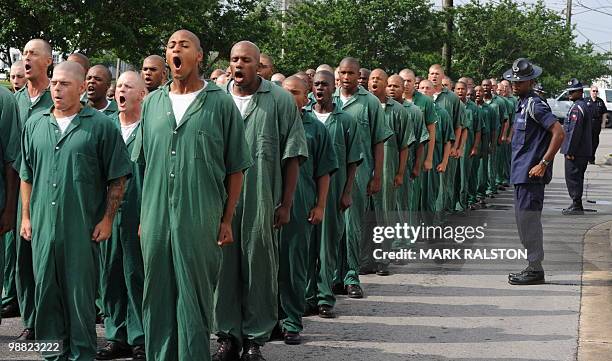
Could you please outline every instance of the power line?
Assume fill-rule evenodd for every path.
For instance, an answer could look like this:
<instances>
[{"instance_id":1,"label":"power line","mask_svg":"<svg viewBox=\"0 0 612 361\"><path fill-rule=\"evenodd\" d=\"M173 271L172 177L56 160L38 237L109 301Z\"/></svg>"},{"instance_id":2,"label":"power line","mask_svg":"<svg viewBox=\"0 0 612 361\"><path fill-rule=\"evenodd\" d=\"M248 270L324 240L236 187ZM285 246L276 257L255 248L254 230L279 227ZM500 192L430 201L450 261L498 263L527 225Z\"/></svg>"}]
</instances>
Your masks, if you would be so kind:
<instances>
[{"instance_id":1,"label":"power line","mask_svg":"<svg viewBox=\"0 0 612 361\"><path fill-rule=\"evenodd\" d=\"M579 6L592 11L603 14L608 16L612 16L612 13L603 11L586 6L579 1L577 0L577 2Z\"/></svg>"},{"instance_id":2,"label":"power line","mask_svg":"<svg viewBox=\"0 0 612 361\"><path fill-rule=\"evenodd\" d=\"M609 49L604 48L591 40L588 36L587 36L577 27L576 26L576 31L581 35L588 41L595 46L601 49L606 52L609 52Z\"/></svg>"}]
</instances>

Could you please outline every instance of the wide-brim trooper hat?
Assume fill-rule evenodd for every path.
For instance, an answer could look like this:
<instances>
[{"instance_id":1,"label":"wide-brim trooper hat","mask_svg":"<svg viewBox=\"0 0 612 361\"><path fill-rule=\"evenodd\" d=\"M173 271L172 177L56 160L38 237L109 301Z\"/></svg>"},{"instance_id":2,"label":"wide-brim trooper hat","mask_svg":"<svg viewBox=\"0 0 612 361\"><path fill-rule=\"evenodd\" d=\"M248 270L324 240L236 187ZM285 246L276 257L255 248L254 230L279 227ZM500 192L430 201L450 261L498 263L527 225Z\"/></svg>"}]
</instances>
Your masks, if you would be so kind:
<instances>
[{"instance_id":1,"label":"wide-brim trooper hat","mask_svg":"<svg viewBox=\"0 0 612 361\"><path fill-rule=\"evenodd\" d=\"M504 79L514 82L519 81L524 81L531 80L536 78L542 74L542 68L531 63L528 59L524 58L519 58L514 61L511 69L507 70L503 75Z\"/></svg>"},{"instance_id":2,"label":"wide-brim trooper hat","mask_svg":"<svg viewBox=\"0 0 612 361\"><path fill-rule=\"evenodd\" d=\"M584 89L584 86L578 79L574 78L573 78L568 81L566 91L571 92L571 91L582 90Z\"/></svg>"}]
</instances>

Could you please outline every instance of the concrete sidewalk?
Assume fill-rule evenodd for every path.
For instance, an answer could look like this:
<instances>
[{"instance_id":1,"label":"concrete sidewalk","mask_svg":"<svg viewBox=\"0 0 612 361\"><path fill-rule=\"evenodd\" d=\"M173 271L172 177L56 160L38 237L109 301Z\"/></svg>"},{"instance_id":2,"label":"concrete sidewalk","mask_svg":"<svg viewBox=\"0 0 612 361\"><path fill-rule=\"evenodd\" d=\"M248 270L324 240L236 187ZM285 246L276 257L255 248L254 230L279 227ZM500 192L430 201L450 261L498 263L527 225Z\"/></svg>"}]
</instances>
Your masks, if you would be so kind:
<instances>
[{"instance_id":1,"label":"concrete sidewalk","mask_svg":"<svg viewBox=\"0 0 612 361\"><path fill-rule=\"evenodd\" d=\"M583 216L563 217L559 211L570 203L563 177L563 160L560 156L555 161L553 182L547 188L543 216L546 258L544 265L548 284L535 286L512 286L507 283L507 273L524 268L525 261L486 261L414 262L404 266L391 266L392 276L361 276L367 298L358 301L339 296L336 319L306 318L305 322L304 343L299 346L288 346L280 342L271 342L262 349L268 361L306 360L321 361L361 360L365 361L434 360L475 361L574 360L603 361L612 359L612 289L610 235L612 216L612 166L589 165L587 173L588 186L585 192L585 206L597 211ZM491 208L471 212L466 218L454 218L453 223L487 224L485 239L463 246L481 249L520 248L512 206L512 191L506 191L490 201ZM9 353L5 343L22 330L18 319L8 319L0 327L0 359L36 359L36 355ZM598 162L602 162L604 154L612 153L612 129L602 131ZM103 329L99 328L99 343L103 342Z\"/></svg>"}]
</instances>

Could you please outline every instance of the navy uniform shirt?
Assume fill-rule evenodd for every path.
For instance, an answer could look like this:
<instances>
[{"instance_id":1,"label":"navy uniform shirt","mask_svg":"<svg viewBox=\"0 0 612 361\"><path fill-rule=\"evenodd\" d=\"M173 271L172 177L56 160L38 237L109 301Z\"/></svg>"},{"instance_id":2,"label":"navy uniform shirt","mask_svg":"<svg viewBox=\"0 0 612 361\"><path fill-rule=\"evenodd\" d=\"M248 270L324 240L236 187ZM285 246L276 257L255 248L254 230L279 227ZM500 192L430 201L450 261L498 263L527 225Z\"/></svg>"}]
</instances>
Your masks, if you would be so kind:
<instances>
[{"instance_id":1,"label":"navy uniform shirt","mask_svg":"<svg viewBox=\"0 0 612 361\"><path fill-rule=\"evenodd\" d=\"M598 125L601 126L602 117L607 111L606 106L602 99L598 97L594 100L590 97L586 99L586 104L590 111L593 118L593 125L596 126Z\"/></svg>"},{"instance_id":2,"label":"navy uniform shirt","mask_svg":"<svg viewBox=\"0 0 612 361\"><path fill-rule=\"evenodd\" d=\"M586 103L583 99L579 99L571 106L568 112L566 120L563 124L565 135L564 141L561 147L561 153L567 155L578 157L592 157L592 118L590 110Z\"/></svg>"},{"instance_id":3,"label":"navy uniform shirt","mask_svg":"<svg viewBox=\"0 0 612 361\"><path fill-rule=\"evenodd\" d=\"M550 108L535 92L532 91L524 97L519 99L516 110L513 136L512 141L512 153L511 172L510 183L515 184L535 183L544 184L548 184L552 177L552 164L546 168L545 175L541 178L529 178L529 170L541 161L549 146L552 136L549 130L557 121Z\"/></svg>"}]
</instances>

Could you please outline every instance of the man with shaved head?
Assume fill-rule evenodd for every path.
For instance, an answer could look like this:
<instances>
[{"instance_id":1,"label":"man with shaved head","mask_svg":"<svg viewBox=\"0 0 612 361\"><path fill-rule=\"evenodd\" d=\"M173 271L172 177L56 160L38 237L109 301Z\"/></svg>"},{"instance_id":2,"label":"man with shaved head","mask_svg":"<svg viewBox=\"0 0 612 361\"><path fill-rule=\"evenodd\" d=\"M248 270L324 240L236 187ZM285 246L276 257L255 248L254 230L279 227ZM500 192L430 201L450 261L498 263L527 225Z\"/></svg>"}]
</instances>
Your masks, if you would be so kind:
<instances>
[{"instance_id":1,"label":"man with shaved head","mask_svg":"<svg viewBox=\"0 0 612 361\"><path fill-rule=\"evenodd\" d=\"M365 68L360 68L359 71L359 79L358 84L365 89L368 90L368 84L371 71L369 69Z\"/></svg>"},{"instance_id":2,"label":"man with shaved head","mask_svg":"<svg viewBox=\"0 0 612 361\"><path fill-rule=\"evenodd\" d=\"M81 53L73 53L68 56L67 61L71 61L80 64L83 68L85 72L86 75L90 68L90 62L88 57ZM81 102L85 103L85 105L88 101L87 93L85 90L81 96Z\"/></svg>"},{"instance_id":3,"label":"man with shaved head","mask_svg":"<svg viewBox=\"0 0 612 361\"><path fill-rule=\"evenodd\" d=\"M494 127L497 120L497 111L490 106L485 100L485 88L479 85L474 88L475 96L475 103L477 104L482 124L481 127L481 139L479 152L475 167L472 168L472 176L477 177L476 195L476 199L472 198L473 202L478 202L478 207L486 208L486 192L488 184L489 172L488 170L489 166L490 148L495 141L492 137L491 132Z\"/></svg>"},{"instance_id":4,"label":"man with shaved head","mask_svg":"<svg viewBox=\"0 0 612 361\"><path fill-rule=\"evenodd\" d=\"M272 59L269 55L265 54L260 54L260 66L258 70L258 75L262 77L262 78L266 80L270 80L273 73L274 73L275 67L274 69L274 64Z\"/></svg>"},{"instance_id":5,"label":"man with shaved head","mask_svg":"<svg viewBox=\"0 0 612 361\"><path fill-rule=\"evenodd\" d=\"M334 70L330 65L326 64L322 64L318 66L316 70L317 73L323 71L327 71L333 74L334 74Z\"/></svg>"},{"instance_id":6,"label":"man with shaved head","mask_svg":"<svg viewBox=\"0 0 612 361\"><path fill-rule=\"evenodd\" d=\"M498 192L496 183L498 170L497 164L498 152L498 147L501 143L501 133L504 128L504 120L507 116L506 111L506 104L501 99L497 99L497 95L492 91L492 83L490 79L484 79L481 84L483 88L485 101L494 112L493 123L490 128L490 135L492 139L488 167L488 183L486 191L486 195L489 197L494 198Z\"/></svg>"},{"instance_id":7,"label":"man with shaved head","mask_svg":"<svg viewBox=\"0 0 612 361\"><path fill-rule=\"evenodd\" d=\"M442 78L442 83L443 87L451 91L455 90L454 89L454 83L452 79L448 76L444 76L443 80Z\"/></svg>"},{"instance_id":8,"label":"man with shaved head","mask_svg":"<svg viewBox=\"0 0 612 361\"><path fill-rule=\"evenodd\" d=\"M510 82L506 80L502 80L498 85L497 97L501 100L503 100L506 106L506 113L507 117L505 129L503 136L503 143L500 138L500 148L498 160L498 176L496 182L499 190L504 190L509 186L511 151L511 143L515 111L518 100L512 95Z\"/></svg>"},{"instance_id":9,"label":"man with shaved head","mask_svg":"<svg viewBox=\"0 0 612 361\"><path fill-rule=\"evenodd\" d=\"M319 225L323 220L327 202L330 180L330 176L339 168L331 138L324 124L310 114L306 113L301 117L307 138L309 158L300 166L298 185L295 192L290 221L280 230L280 259L278 276L279 298L279 322L276 329L281 331L285 344L293 345L301 343L300 333L303 329L302 317L305 309L305 294L307 283L308 260L311 237L315 225ZM308 87L306 82L296 76L290 76L283 82L282 87L294 96L297 107L301 111L308 102Z\"/></svg>"},{"instance_id":10,"label":"man with shaved head","mask_svg":"<svg viewBox=\"0 0 612 361\"><path fill-rule=\"evenodd\" d=\"M421 204L423 220L426 225L441 225L444 221L444 216L443 214L446 209L447 203L444 179L444 176L447 171L451 149L451 143L454 139L453 127L451 117L447 111L436 103L434 103L434 110L437 114L438 120L436 124L436 137L434 153L434 168L424 173L421 197ZM427 79L423 79L419 84L419 91L432 99L436 93L436 89L434 83Z\"/></svg>"},{"instance_id":11,"label":"man with shaved head","mask_svg":"<svg viewBox=\"0 0 612 361\"><path fill-rule=\"evenodd\" d=\"M230 58L233 80L228 83L225 90L233 99L242 117L241 121L245 125L246 141L255 162L245 173L244 185L236 211L233 233L236 241L223 249L219 283L215 295L215 320L219 346L212 360L235 360L242 349L242 360L263 360L260 348L267 342L278 319L278 235L275 231L288 223L299 173L299 165L308 155L306 139L299 111L290 93L257 75L260 68L260 51L256 45L247 41L240 41L231 48Z\"/></svg>"},{"instance_id":12,"label":"man with shaved head","mask_svg":"<svg viewBox=\"0 0 612 361\"><path fill-rule=\"evenodd\" d=\"M9 79L14 93L18 91L25 86L27 80L25 76L25 70L23 61L19 60L11 65L9 76Z\"/></svg>"},{"instance_id":13,"label":"man with shaved head","mask_svg":"<svg viewBox=\"0 0 612 361\"><path fill-rule=\"evenodd\" d=\"M150 55L143 60L141 71L141 76L143 79L147 88L147 91L150 93L156 90L163 84L167 81L166 63L162 57L158 55Z\"/></svg>"},{"instance_id":14,"label":"man with shaved head","mask_svg":"<svg viewBox=\"0 0 612 361\"><path fill-rule=\"evenodd\" d=\"M364 240L363 233L363 224L367 210L373 209L372 196L381 191L384 160L384 142L393 135L393 130L389 128L385 120L384 111L378 99L358 84L360 64L356 58L347 57L340 62L338 69L341 88L337 89L334 95L334 100L343 110L351 115L357 120L364 154L364 162L358 169L354 186L353 205L347 212L347 230L344 242L340 248L338 271L334 281L337 293L347 293L350 298L363 298L363 292L359 280L361 244Z\"/></svg>"},{"instance_id":15,"label":"man with shaved head","mask_svg":"<svg viewBox=\"0 0 612 361\"><path fill-rule=\"evenodd\" d=\"M85 87L85 74L81 64L68 61L56 65L51 82L53 107L28 120L25 124L22 137L21 192L23 206L20 235L32 243L36 282L36 313L35 331L37 340L63 342L61 351L45 354L46 358L63 359L95 359L96 348L95 311L93 306L98 282L98 244L110 238L114 216L122 200L126 179L131 173L128 153L118 128L105 116L80 102L80 95Z\"/></svg>"},{"instance_id":16,"label":"man with shaved head","mask_svg":"<svg viewBox=\"0 0 612 361\"><path fill-rule=\"evenodd\" d=\"M117 112L117 103L113 100L109 100L106 98L106 94L111 85L112 75L109 69L103 65L95 65L88 70L86 77L86 88L88 103L92 107L102 113L109 116Z\"/></svg>"},{"instance_id":17,"label":"man with shaved head","mask_svg":"<svg viewBox=\"0 0 612 361\"><path fill-rule=\"evenodd\" d=\"M271 78L271 82L272 82L280 86L285 79L285 76L281 73L274 73Z\"/></svg>"},{"instance_id":18,"label":"man with shaved head","mask_svg":"<svg viewBox=\"0 0 612 361\"><path fill-rule=\"evenodd\" d=\"M45 40L39 39L33 39L26 44L22 53L27 84L19 91L15 95L20 115L20 126L22 130L28 120L48 110L53 104L49 86L50 82L47 71L53 62L51 48ZM24 340L31 340L35 338L34 330L36 314L35 301L35 285L32 261L32 252L31 243L16 235L16 286L21 315L25 328L19 339ZM16 230L18 234L21 218L18 213ZM19 213L22 205L18 205Z\"/></svg>"},{"instance_id":19,"label":"man with shaved head","mask_svg":"<svg viewBox=\"0 0 612 361\"><path fill-rule=\"evenodd\" d=\"M435 103L449 114L454 130L454 139L451 147L448 168L441 177L443 182L442 191L445 210L452 211L456 202L456 194L455 190L458 167L459 150L462 143L461 137L462 133L462 127L461 123L462 117L462 107L458 97L449 88L445 88L442 83L445 77L444 69L438 64L434 64L429 68L428 79L434 84L434 93L433 98Z\"/></svg>"},{"instance_id":20,"label":"man with shaved head","mask_svg":"<svg viewBox=\"0 0 612 361\"><path fill-rule=\"evenodd\" d=\"M111 238L100 245L102 269L101 276L101 294L105 313L104 328L107 344L96 352L96 359L112 359L132 356L132 360L145 360L145 339L142 323L142 293L144 282L143 260L138 232L142 191L142 182L144 174L144 164L137 162L131 162L132 177L128 182L123 201L114 220ZM145 83L139 74L133 71L127 71L118 78L116 88L116 99L118 106L118 112L110 117L120 131L129 153L133 152L136 144L135 139L140 127L141 111L142 103L147 93Z\"/></svg>"},{"instance_id":21,"label":"man with shaved head","mask_svg":"<svg viewBox=\"0 0 612 361\"><path fill-rule=\"evenodd\" d=\"M335 81L333 72L325 70L316 73L313 79L313 94L314 102L305 108L305 117L309 116L324 124L332 140L338 162L338 170L331 175L328 199L322 223L316 226L311 239L310 258L308 262L308 277L306 293L306 315L318 315L323 318L331 318L336 317L333 310L336 302L336 298L332 290L334 273L336 269L339 245L346 231L345 222L345 212L352 204L353 185L357 168L363 161L357 121L352 116L341 110L339 105L333 102L333 94L335 90Z\"/></svg>"},{"instance_id":22,"label":"man with shaved head","mask_svg":"<svg viewBox=\"0 0 612 361\"><path fill-rule=\"evenodd\" d=\"M398 200L400 194L399 190L404 184L409 153L409 148L415 141L413 126L408 112L403 105L387 95L388 75L381 69L376 69L371 72L368 85L371 93L379 100L384 110L386 125L395 133L384 142L384 162L382 176L382 191L373 196L374 213L377 221L387 225L399 223L401 219L397 216L400 212ZM388 268L390 260L386 259L375 259L374 254L378 248L386 253L391 250L393 239L387 239L378 246L370 240L361 243L361 258L360 271L364 274L375 272L378 276L386 276L390 274Z\"/></svg>"},{"instance_id":23,"label":"man with shaved head","mask_svg":"<svg viewBox=\"0 0 612 361\"><path fill-rule=\"evenodd\" d=\"M221 69L214 69L211 73L209 78L211 81L216 83L217 80L220 75L225 74L225 71Z\"/></svg>"},{"instance_id":24,"label":"man with shaved head","mask_svg":"<svg viewBox=\"0 0 612 361\"><path fill-rule=\"evenodd\" d=\"M243 173L252 163L244 137L244 123L230 97L213 83L202 80L199 73L204 54L198 37L188 30L178 30L171 35L166 44L166 61L170 66L172 80L146 97L143 106L141 121L132 159L145 164L146 171L143 181L140 221L144 276L143 301L143 328L145 336L146 358L150 360L210 360L210 334L213 320L214 296L222 254L221 247L233 242L235 236L231 226L242 185Z\"/></svg>"},{"instance_id":25,"label":"man with shaved head","mask_svg":"<svg viewBox=\"0 0 612 361\"><path fill-rule=\"evenodd\" d=\"M405 93L404 84L404 79L399 75L396 74L389 77L386 91L387 95L403 105L406 111L413 130L415 141L409 147L409 152L404 180L398 191L398 207L401 215L406 215L405 222L411 225L416 226L420 225L421 221L418 215L420 201L421 179L421 171L425 144L429 141L429 135L422 111L418 106L403 98ZM392 245L393 249L409 248L411 244L409 240L405 239L395 241ZM398 260L396 263L402 264L404 261ZM413 89L412 85L409 86Z\"/></svg>"}]
</instances>

